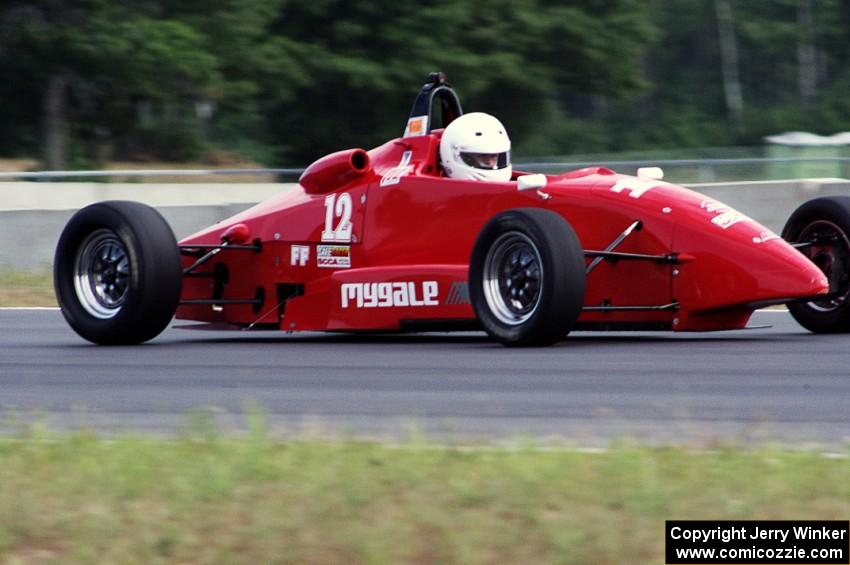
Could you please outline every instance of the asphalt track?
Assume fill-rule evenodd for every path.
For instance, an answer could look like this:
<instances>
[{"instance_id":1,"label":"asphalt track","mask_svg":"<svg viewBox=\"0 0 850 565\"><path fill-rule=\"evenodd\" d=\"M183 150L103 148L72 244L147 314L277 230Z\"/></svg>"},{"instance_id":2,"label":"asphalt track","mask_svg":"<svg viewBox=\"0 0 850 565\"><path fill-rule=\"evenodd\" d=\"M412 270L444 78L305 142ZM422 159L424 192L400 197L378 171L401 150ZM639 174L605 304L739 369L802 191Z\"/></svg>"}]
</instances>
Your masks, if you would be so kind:
<instances>
[{"instance_id":1,"label":"asphalt track","mask_svg":"<svg viewBox=\"0 0 850 565\"><path fill-rule=\"evenodd\" d=\"M226 431L246 429L246 410L261 409L268 428L278 435L338 436L402 440L414 433L445 441L503 440L530 437L542 442L554 438L572 445L598 446L621 438L653 443L696 444L773 442L834 447L850 443L850 335L809 335L784 312L757 312L750 324L770 324L772 328L697 334L647 333L576 333L557 346L543 349L507 349L488 341L483 334L431 334L388 336L313 334L201 332L171 329L149 344L132 347L96 347L74 335L57 310L0 310L0 429L7 432L36 419L55 429L92 428L101 433L175 433L209 422Z\"/></svg>"}]
</instances>

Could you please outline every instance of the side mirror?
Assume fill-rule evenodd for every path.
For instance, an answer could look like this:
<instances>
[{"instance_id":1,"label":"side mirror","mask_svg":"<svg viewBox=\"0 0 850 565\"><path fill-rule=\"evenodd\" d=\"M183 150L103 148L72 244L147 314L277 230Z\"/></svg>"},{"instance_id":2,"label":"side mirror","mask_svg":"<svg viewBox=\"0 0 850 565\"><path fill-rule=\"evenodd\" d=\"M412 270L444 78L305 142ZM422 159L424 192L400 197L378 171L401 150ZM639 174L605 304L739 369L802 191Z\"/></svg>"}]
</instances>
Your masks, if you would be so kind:
<instances>
[{"instance_id":1,"label":"side mirror","mask_svg":"<svg viewBox=\"0 0 850 565\"><path fill-rule=\"evenodd\" d=\"M250 229L243 223L239 223L229 227L229 228L222 233L220 237L222 241L227 244L234 244L238 245L245 244L250 238Z\"/></svg>"},{"instance_id":2,"label":"side mirror","mask_svg":"<svg viewBox=\"0 0 850 565\"><path fill-rule=\"evenodd\" d=\"M518 191L534 190L538 190L546 187L547 183L547 177L543 174L531 174L529 175L524 175L517 178L517 187Z\"/></svg>"}]
</instances>

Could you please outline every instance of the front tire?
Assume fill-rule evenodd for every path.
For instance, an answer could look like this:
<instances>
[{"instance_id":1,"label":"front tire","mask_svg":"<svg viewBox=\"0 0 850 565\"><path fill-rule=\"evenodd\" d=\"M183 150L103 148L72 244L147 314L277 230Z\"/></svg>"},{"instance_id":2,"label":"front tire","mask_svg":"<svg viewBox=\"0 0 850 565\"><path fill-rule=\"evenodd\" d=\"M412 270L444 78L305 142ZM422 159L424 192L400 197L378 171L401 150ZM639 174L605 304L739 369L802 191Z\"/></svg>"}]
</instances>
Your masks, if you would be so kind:
<instances>
[{"instance_id":1,"label":"front tire","mask_svg":"<svg viewBox=\"0 0 850 565\"><path fill-rule=\"evenodd\" d=\"M585 289L585 266L582 248L574 231L567 221L557 214L547 210L528 208L508 211L497 215L484 226L474 245L470 263L469 285L471 302L477 317L489 335L505 345L516 346L538 346L549 345L563 339L574 326L583 306Z\"/></svg>"},{"instance_id":2,"label":"front tire","mask_svg":"<svg viewBox=\"0 0 850 565\"><path fill-rule=\"evenodd\" d=\"M811 243L798 249L821 269L827 277L830 287L830 298L806 302L789 303L788 308L793 317L805 328L816 333L837 333L850 331L850 236L850 197L836 196L814 199L801 205L790 217L783 230L782 237L790 243Z\"/></svg>"},{"instance_id":3,"label":"front tire","mask_svg":"<svg viewBox=\"0 0 850 565\"><path fill-rule=\"evenodd\" d=\"M122 201L109 201L91 205L79 211L71 218L63 231L57 246L54 261L54 288L63 315L71 327L84 339L102 345L136 344L152 339L164 330L173 317L180 297L182 282L181 260L175 237L169 225L155 209L139 203Z\"/></svg>"}]
</instances>

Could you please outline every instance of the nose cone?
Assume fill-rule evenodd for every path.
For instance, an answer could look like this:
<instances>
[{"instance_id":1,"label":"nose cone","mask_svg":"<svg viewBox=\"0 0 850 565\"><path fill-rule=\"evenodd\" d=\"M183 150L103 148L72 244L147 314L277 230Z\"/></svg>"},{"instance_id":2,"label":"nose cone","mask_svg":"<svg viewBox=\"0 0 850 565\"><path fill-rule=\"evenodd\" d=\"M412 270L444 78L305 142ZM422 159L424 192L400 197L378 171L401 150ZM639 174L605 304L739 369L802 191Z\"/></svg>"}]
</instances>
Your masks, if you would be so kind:
<instances>
[{"instance_id":1,"label":"nose cone","mask_svg":"<svg viewBox=\"0 0 850 565\"><path fill-rule=\"evenodd\" d=\"M695 192L671 185L661 185L641 196L641 201L656 199L655 206L668 205L677 224L674 236L673 249L689 257L673 277L673 296L686 308L696 311L702 311L721 308L745 308L785 302L827 293L829 289L828 280L822 271L805 256L770 230L743 214L720 202Z\"/></svg>"},{"instance_id":2,"label":"nose cone","mask_svg":"<svg viewBox=\"0 0 850 565\"><path fill-rule=\"evenodd\" d=\"M730 233L711 237L711 232L691 233L691 244L684 248L694 250L688 254L691 259L681 265L678 276L673 279L674 296L693 311L700 311L732 307L758 307L828 293L829 285L826 276L815 264L786 242L775 235L766 231L752 229L760 235L743 234L750 229L742 226L732 238ZM761 239L762 233L769 233L768 237Z\"/></svg>"},{"instance_id":3,"label":"nose cone","mask_svg":"<svg viewBox=\"0 0 850 565\"><path fill-rule=\"evenodd\" d=\"M758 290L759 296L755 300L779 301L783 299L803 298L828 293L829 289L829 283L827 277L815 264L793 247L783 240L777 239L766 243L762 261L762 265L756 273L758 277Z\"/></svg>"}]
</instances>

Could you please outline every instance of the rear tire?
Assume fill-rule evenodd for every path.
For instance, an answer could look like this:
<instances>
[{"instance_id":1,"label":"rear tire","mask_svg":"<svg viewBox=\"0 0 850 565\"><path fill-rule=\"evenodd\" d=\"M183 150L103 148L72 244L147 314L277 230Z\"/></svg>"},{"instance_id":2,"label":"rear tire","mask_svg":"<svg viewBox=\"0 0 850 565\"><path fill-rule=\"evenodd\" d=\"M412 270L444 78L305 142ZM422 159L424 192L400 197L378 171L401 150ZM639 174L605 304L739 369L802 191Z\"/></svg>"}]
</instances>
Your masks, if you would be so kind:
<instances>
[{"instance_id":1,"label":"rear tire","mask_svg":"<svg viewBox=\"0 0 850 565\"><path fill-rule=\"evenodd\" d=\"M484 226L474 245L470 263L469 285L471 302L477 317L489 335L506 346L540 346L549 345L563 339L574 326L583 307L585 288L585 265L583 251L574 230L560 215L547 210L528 208L508 211L496 216Z\"/></svg>"},{"instance_id":2,"label":"rear tire","mask_svg":"<svg viewBox=\"0 0 850 565\"><path fill-rule=\"evenodd\" d=\"M137 344L152 339L164 330L173 317L180 297L182 282L181 258L174 234L164 218L153 208L140 203L121 201L109 201L91 205L77 212L70 220L63 231L57 246L54 261L54 288L63 315L72 328L84 339L103 345Z\"/></svg>"},{"instance_id":3,"label":"rear tire","mask_svg":"<svg viewBox=\"0 0 850 565\"><path fill-rule=\"evenodd\" d=\"M823 271L829 280L831 297L824 300L789 303L788 308L793 317L805 328L816 333L837 333L850 331L850 246L850 197L836 196L814 199L801 205L790 217L783 230L782 236L787 242L796 243L815 241L809 246L798 249Z\"/></svg>"}]
</instances>

